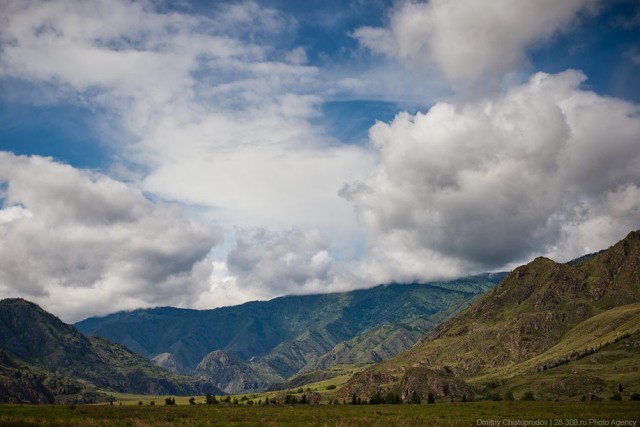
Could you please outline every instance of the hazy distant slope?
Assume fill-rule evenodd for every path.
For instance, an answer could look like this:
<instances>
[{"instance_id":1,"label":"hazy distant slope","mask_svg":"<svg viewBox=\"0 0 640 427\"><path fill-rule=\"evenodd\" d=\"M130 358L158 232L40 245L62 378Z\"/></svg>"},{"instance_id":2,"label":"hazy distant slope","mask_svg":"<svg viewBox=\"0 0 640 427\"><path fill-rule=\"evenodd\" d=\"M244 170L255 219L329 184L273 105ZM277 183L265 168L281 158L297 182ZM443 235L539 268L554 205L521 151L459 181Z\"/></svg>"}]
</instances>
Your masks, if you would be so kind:
<instances>
[{"instance_id":1,"label":"hazy distant slope","mask_svg":"<svg viewBox=\"0 0 640 427\"><path fill-rule=\"evenodd\" d=\"M364 332L347 341L338 344L330 351L322 355L318 359L304 367L303 372L327 369L333 366L341 364L351 364L355 365L381 362L390 358L413 346L425 333L433 327L432 323L424 319L419 319L409 324L400 324L384 323L370 330Z\"/></svg>"},{"instance_id":2,"label":"hazy distant slope","mask_svg":"<svg viewBox=\"0 0 640 427\"><path fill-rule=\"evenodd\" d=\"M207 354L215 350L220 350L242 361L253 360L252 366L256 374L273 373L285 378L297 372L339 344L383 323L406 324L422 318L434 324L463 308L479 295L494 286L502 276L486 274L453 281L428 284L382 285L369 289L331 294L283 297L264 302L252 302L236 306L201 311L170 308L160 308L117 313L100 318L91 318L78 323L77 328L86 333L102 336L125 345L149 359L163 353L162 359L171 357L191 373Z\"/></svg>"}]
</instances>

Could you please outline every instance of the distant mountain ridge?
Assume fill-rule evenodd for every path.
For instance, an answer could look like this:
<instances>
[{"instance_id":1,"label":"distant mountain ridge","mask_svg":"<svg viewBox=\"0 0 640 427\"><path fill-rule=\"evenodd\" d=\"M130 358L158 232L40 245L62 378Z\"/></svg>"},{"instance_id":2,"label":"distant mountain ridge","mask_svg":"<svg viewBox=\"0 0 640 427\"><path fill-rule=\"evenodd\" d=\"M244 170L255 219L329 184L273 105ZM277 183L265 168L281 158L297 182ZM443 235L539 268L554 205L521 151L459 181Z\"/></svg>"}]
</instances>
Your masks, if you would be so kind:
<instances>
[{"instance_id":1,"label":"distant mountain ridge","mask_svg":"<svg viewBox=\"0 0 640 427\"><path fill-rule=\"evenodd\" d=\"M206 382L174 374L157 367L145 359L126 348L100 337L86 337L74 327L65 323L33 303L19 298L0 300L0 391L0 401L53 403L59 401L93 402L99 398L100 390L152 394L201 394L205 392L221 392L217 388Z\"/></svg>"},{"instance_id":2,"label":"distant mountain ridge","mask_svg":"<svg viewBox=\"0 0 640 427\"><path fill-rule=\"evenodd\" d=\"M505 274L498 273L480 275L451 281L426 284L400 284L382 285L369 289L329 294L282 297L263 302L251 302L237 306L205 310L178 309L169 307L121 312L99 318L89 318L75 325L86 334L102 336L124 345L149 359L155 359L165 367L182 366L182 373L193 373L206 356L214 351L219 351L244 364L245 377L263 379L236 385L235 392L253 391L252 385L261 384L267 378L279 382L299 372L320 367L316 364L322 356L330 353L340 344L387 323L395 326L391 329L378 331L378 335L385 331L395 335L396 339L389 338L385 347L379 347L377 356L361 346L358 358L343 351L336 354L332 362L325 358L320 366L330 366L343 360L358 360L362 363L372 363L403 351L412 345L431 327L464 308L480 295L494 286ZM223 389L230 390L226 385L209 375L209 379ZM387 338L379 336L375 345L373 339L365 342L375 346ZM413 323L415 328L410 334L406 326ZM404 335L400 334L399 325L404 325Z\"/></svg>"},{"instance_id":3,"label":"distant mountain ridge","mask_svg":"<svg viewBox=\"0 0 640 427\"><path fill-rule=\"evenodd\" d=\"M619 388L640 392L640 377L636 374L640 362L640 231L634 231L611 248L566 264L560 264L545 258L537 258L528 264L517 268L466 310L437 326L412 348L401 354L354 376L343 390L344 395L356 394L366 396L377 391L396 390L406 398L415 391L424 398L429 392L441 396L460 398L464 394L522 393L528 389L548 398L612 393Z\"/></svg>"}]
</instances>

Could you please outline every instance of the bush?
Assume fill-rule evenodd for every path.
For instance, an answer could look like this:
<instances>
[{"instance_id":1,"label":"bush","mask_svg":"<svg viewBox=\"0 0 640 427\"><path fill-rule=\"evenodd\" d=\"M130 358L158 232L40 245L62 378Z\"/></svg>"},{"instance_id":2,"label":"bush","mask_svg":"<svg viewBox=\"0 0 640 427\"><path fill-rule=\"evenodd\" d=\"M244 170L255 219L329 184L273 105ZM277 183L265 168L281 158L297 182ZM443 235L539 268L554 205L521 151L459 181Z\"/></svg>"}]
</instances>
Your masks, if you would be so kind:
<instances>
[{"instance_id":1,"label":"bush","mask_svg":"<svg viewBox=\"0 0 640 427\"><path fill-rule=\"evenodd\" d=\"M433 393L431 392L428 393L427 403L430 404L434 404L435 402L435 397Z\"/></svg>"},{"instance_id":2,"label":"bush","mask_svg":"<svg viewBox=\"0 0 640 427\"><path fill-rule=\"evenodd\" d=\"M615 401L621 401L622 399L622 398L621 394L616 392L610 398L610 400Z\"/></svg>"},{"instance_id":3,"label":"bush","mask_svg":"<svg viewBox=\"0 0 640 427\"><path fill-rule=\"evenodd\" d=\"M174 407L175 403L175 398L170 397L166 397L168 398L165 398L165 405L169 405L167 406L173 405Z\"/></svg>"},{"instance_id":4,"label":"bush","mask_svg":"<svg viewBox=\"0 0 640 427\"><path fill-rule=\"evenodd\" d=\"M401 404L402 402L401 396L397 394L390 391L386 395L383 403L390 404Z\"/></svg>"},{"instance_id":5,"label":"bush","mask_svg":"<svg viewBox=\"0 0 640 427\"><path fill-rule=\"evenodd\" d=\"M535 401L535 398L533 392L529 391L528 391L524 393L521 400L526 401Z\"/></svg>"},{"instance_id":6,"label":"bush","mask_svg":"<svg viewBox=\"0 0 640 427\"><path fill-rule=\"evenodd\" d=\"M327 386L326 389L327 390L333 390L337 388L338 387L334 384L331 384Z\"/></svg>"},{"instance_id":7,"label":"bush","mask_svg":"<svg viewBox=\"0 0 640 427\"><path fill-rule=\"evenodd\" d=\"M636 401L640 401L640 393L634 392L630 394L630 400Z\"/></svg>"},{"instance_id":8,"label":"bush","mask_svg":"<svg viewBox=\"0 0 640 427\"><path fill-rule=\"evenodd\" d=\"M380 392L378 391L379 392L374 393L369 400L369 404L373 405L376 404L380 404L384 403Z\"/></svg>"}]
</instances>

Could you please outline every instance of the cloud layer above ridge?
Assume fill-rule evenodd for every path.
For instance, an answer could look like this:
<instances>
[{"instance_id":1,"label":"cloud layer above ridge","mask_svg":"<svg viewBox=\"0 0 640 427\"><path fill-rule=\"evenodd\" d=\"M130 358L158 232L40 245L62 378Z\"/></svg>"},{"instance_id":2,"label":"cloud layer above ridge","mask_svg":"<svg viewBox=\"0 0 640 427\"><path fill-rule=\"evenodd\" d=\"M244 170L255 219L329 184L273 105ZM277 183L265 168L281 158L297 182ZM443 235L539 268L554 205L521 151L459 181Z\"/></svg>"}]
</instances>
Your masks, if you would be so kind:
<instances>
[{"instance_id":1,"label":"cloud layer above ridge","mask_svg":"<svg viewBox=\"0 0 640 427\"><path fill-rule=\"evenodd\" d=\"M540 254L564 260L606 247L640 225L640 113L638 105L589 90L589 76L578 70L550 73L537 72L530 53L551 45L606 9L605 2L586 0L527 2L458 0L396 3L386 11L387 21L340 28L347 42L335 52L320 52L295 10L280 10L259 1L221 2L202 10L187 2L173 9L166 4L142 1L25 1L7 1L0 9L0 78L9 95L24 105L73 105L91 111L99 130L85 139L88 152L96 138L109 147L111 158L101 171L89 171L57 159L0 152L0 240L5 253L0 259L0 296L24 295L73 320L89 314L143 306L172 305L204 308L287 294L344 290L393 281L421 281L506 268ZM369 130L368 142L352 144L333 136L321 117L327 104L381 102L399 112L393 120L380 120ZM356 13L359 2L334 13Z\"/></svg>"}]
</instances>

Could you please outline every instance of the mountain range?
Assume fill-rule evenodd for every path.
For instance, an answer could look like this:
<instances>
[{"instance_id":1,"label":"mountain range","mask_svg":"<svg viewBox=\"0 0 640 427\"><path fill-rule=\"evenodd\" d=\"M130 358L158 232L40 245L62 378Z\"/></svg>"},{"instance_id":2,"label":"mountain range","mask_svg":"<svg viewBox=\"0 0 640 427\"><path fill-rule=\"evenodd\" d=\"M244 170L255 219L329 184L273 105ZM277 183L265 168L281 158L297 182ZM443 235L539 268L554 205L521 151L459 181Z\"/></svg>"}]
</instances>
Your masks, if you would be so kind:
<instances>
[{"instance_id":1,"label":"mountain range","mask_svg":"<svg viewBox=\"0 0 640 427\"><path fill-rule=\"evenodd\" d=\"M92 402L108 399L108 393L115 391L149 394L218 394L298 387L348 373L333 393L341 398L399 395L404 402L433 395L438 399L505 399L524 398L592 400L640 393L640 231L635 231L607 250L562 264L541 257L506 274L482 275L449 282L378 286L370 289L325 295L291 296L210 310L189 310L166 307L122 312L69 325L24 299L0 300L0 402Z\"/></svg>"},{"instance_id":2,"label":"mountain range","mask_svg":"<svg viewBox=\"0 0 640 427\"><path fill-rule=\"evenodd\" d=\"M74 325L83 333L102 337L121 344L165 368L179 373L192 374L211 382L230 394L263 390L300 372L327 368L341 363L373 363L386 359L411 347L432 327L466 307L477 297L497 284L505 273L474 276L451 281L422 284L390 284L362 290L329 294L282 297L262 302L251 302L237 306L203 310L180 309L168 307L120 312L103 317L86 319Z\"/></svg>"},{"instance_id":3,"label":"mountain range","mask_svg":"<svg viewBox=\"0 0 640 427\"><path fill-rule=\"evenodd\" d=\"M635 231L609 249L567 264L560 264L545 258L538 258L508 274L498 285L458 315L438 325L409 350L353 376L341 392L345 396L356 395L365 397L377 392L395 391L406 400L414 393L425 400L429 393L445 398L471 398L474 394L496 398L522 396L527 392L546 399L586 398L591 399L624 391L640 393L640 232Z\"/></svg>"}]
</instances>

